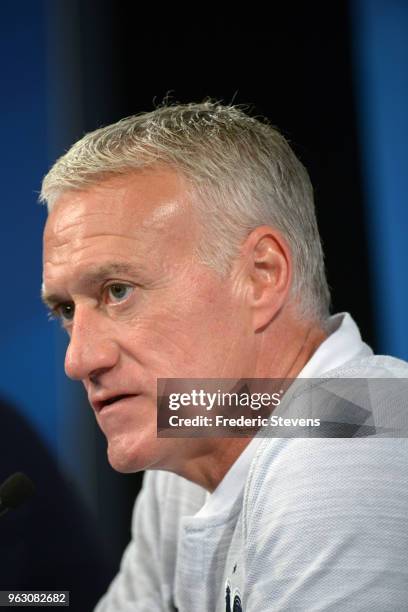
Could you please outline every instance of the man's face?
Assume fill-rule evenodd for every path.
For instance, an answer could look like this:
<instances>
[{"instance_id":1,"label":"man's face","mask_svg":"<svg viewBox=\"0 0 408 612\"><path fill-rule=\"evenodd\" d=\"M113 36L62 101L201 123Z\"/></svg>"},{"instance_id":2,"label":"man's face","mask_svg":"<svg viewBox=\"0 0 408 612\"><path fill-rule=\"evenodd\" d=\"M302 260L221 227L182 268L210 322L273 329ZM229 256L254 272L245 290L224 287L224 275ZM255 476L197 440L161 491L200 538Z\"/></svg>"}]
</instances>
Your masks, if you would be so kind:
<instances>
[{"instance_id":1,"label":"man's face","mask_svg":"<svg viewBox=\"0 0 408 612\"><path fill-rule=\"evenodd\" d=\"M50 304L61 317L70 339L65 361L67 376L83 381L98 422L107 439L109 460L116 469L127 472L151 467L173 469L196 453L200 443L196 440L195 450L181 439L156 439L156 378L178 377L233 378L250 375L247 362L250 327L239 282L230 279L224 280L196 260L195 251L201 238L201 230L193 211L184 180L173 171L156 169L106 180L85 191L68 191L61 195L47 221L44 239L44 293Z\"/></svg>"}]
</instances>

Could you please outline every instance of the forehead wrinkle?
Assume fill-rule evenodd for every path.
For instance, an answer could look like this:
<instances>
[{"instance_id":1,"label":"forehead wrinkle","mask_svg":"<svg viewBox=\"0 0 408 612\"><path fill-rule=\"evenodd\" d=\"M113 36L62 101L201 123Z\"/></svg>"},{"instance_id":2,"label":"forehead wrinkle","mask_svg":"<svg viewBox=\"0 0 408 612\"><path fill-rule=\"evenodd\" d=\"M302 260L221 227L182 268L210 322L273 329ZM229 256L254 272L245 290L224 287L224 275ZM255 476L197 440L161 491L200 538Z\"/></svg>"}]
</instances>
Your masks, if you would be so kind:
<instances>
[{"instance_id":1,"label":"forehead wrinkle","mask_svg":"<svg viewBox=\"0 0 408 612\"><path fill-rule=\"evenodd\" d=\"M59 249L73 244L77 249L76 244L85 240L97 239L101 237L117 238L121 239L130 240L134 241L134 240L144 236L144 232L138 230L136 234L120 234L112 232L96 232L93 234L88 234L85 236L77 236L73 238L69 238L56 244L52 244L52 249ZM85 245L81 248L88 248L88 245ZM93 245L89 245L89 247L93 248Z\"/></svg>"},{"instance_id":2,"label":"forehead wrinkle","mask_svg":"<svg viewBox=\"0 0 408 612\"><path fill-rule=\"evenodd\" d=\"M96 266L94 269L88 267L86 272L81 276L81 280L86 284L99 282L106 279L108 277L117 274L139 274L144 269L141 265L118 262L113 262Z\"/></svg>"},{"instance_id":3,"label":"forehead wrinkle","mask_svg":"<svg viewBox=\"0 0 408 612\"><path fill-rule=\"evenodd\" d=\"M90 269L88 265L86 272L80 274L77 281L78 285L87 286L93 286L98 284L112 276L119 274L125 274L138 275L145 269L140 265L130 264L119 262L113 262L106 264L100 265ZM48 306L54 305L66 298L64 298L56 293L49 293L44 283L43 282L41 291L42 299Z\"/></svg>"},{"instance_id":4,"label":"forehead wrinkle","mask_svg":"<svg viewBox=\"0 0 408 612\"><path fill-rule=\"evenodd\" d=\"M65 266L69 260L70 264L80 265L88 253L92 253L91 262L86 268L90 269L94 266L104 266L103 260L99 265L98 261L103 255L103 259L108 262L131 257L134 268L141 268L144 260L150 251L151 244L155 237L147 232L141 232L137 236L108 233L95 233L82 238L80 236L57 243L45 245L43 260L44 267L49 266ZM104 243L105 247L102 253L98 254L97 260L94 255L95 249L95 243L98 247L101 238L104 239ZM118 240L120 240L121 250L117 251ZM127 246L124 250L122 246Z\"/></svg>"},{"instance_id":5,"label":"forehead wrinkle","mask_svg":"<svg viewBox=\"0 0 408 612\"><path fill-rule=\"evenodd\" d=\"M148 227L157 223L175 217L179 214L185 214L186 203L183 198L178 198L170 194L161 201L154 201L149 202L149 197L142 194L126 193L127 189L122 197L123 202L127 204L122 213L121 217L136 217L141 226ZM113 205L109 210L101 208L100 204L104 205L107 201L96 202L96 209L86 210L84 203L80 200L79 205L75 200L70 202L63 202L57 203L50 216L54 217L53 222L55 232L65 232L73 229L77 226L83 224L84 219L96 217L103 217L108 218L117 216L117 207Z\"/></svg>"},{"instance_id":6,"label":"forehead wrinkle","mask_svg":"<svg viewBox=\"0 0 408 612\"><path fill-rule=\"evenodd\" d=\"M97 211L84 211L82 206L79 206L71 212L74 206L70 203L68 210L69 214L65 211L61 212L58 206L53 210L50 216L50 220L53 224L53 232L65 232L73 229L83 224L83 220L89 217L101 216L109 216L113 213L99 210Z\"/></svg>"},{"instance_id":7,"label":"forehead wrinkle","mask_svg":"<svg viewBox=\"0 0 408 612\"><path fill-rule=\"evenodd\" d=\"M103 214L110 219L109 227L103 223L99 229L92 228L93 233L87 233L87 228L84 224L85 217L94 216L99 217L99 213L94 213L87 215L82 215L75 220L63 226L59 226L58 218L53 227L46 228L45 237L46 241L53 243L53 248L57 248L62 247L78 240L91 239L101 237L107 237L133 240L144 241L151 235L168 231L169 233L174 229L174 225L178 223L181 211L171 205L168 207L160 207L148 215L144 218L136 219L126 211L121 218L116 217L112 214ZM122 223L124 218L126 218L126 223Z\"/></svg>"}]
</instances>

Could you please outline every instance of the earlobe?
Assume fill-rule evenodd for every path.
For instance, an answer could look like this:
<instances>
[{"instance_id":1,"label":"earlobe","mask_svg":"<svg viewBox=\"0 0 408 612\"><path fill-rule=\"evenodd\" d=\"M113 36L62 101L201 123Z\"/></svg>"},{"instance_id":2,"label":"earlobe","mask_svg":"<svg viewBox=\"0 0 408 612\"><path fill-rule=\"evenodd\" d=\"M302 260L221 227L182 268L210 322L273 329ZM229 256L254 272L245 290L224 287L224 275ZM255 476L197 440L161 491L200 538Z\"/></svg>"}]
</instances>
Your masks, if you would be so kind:
<instances>
[{"instance_id":1,"label":"earlobe","mask_svg":"<svg viewBox=\"0 0 408 612\"><path fill-rule=\"evenodd\" d=\"M269 324L280 310L286 301L289 292L291 281L291 256L289 248L281 234L269 226L263 226L255 229L248 238L246 256L249 264L248 269L249 273L248 280L250 287L249 295L254 331L257 331Z\"/></svg>"}]
</instances>

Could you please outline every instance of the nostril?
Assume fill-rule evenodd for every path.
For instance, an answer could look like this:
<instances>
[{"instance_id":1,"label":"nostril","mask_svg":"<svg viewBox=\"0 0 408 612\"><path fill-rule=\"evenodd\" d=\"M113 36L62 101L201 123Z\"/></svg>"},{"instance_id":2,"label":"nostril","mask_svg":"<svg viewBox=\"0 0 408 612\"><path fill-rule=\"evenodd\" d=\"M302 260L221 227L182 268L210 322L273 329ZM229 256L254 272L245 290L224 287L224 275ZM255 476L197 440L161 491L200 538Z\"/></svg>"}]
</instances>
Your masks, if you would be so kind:
<instances>
[{"instance_id":1,"label":"nostril","mask_svg":"<svg viewBox=\"0 0 408 612\"><path fill-rule=\"evenodd\" d=\"M98 370L94 370L89 376L89 381L95 385L98 385L100 377L111 368L99 368Z\"/></svg>"}]
</instances>

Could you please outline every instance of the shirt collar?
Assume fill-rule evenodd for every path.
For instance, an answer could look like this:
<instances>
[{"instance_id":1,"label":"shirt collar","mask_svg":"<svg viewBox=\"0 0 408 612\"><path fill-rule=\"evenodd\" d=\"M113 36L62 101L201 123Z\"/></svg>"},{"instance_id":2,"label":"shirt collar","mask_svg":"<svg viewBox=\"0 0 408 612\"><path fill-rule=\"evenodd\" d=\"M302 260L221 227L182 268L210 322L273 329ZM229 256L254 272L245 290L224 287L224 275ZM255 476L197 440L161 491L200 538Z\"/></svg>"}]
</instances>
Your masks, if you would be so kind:
<instances>
[{"instance_id":1,"label":"shirt collar","mask_svg":"<svg viewBox=\"0 0 408 612\"><path fill-rule=\"evenodd\" d=\"M372 349L362 341L358 327L352 318L349 313L340 313L329 318L327 324L328 332L328 336L317 349L310 359L299 374L298 377L303 378L311 378L318 377L332 370L342 366L353 359L365 357L373 354Z\"/></svg>"}]
</instances>

